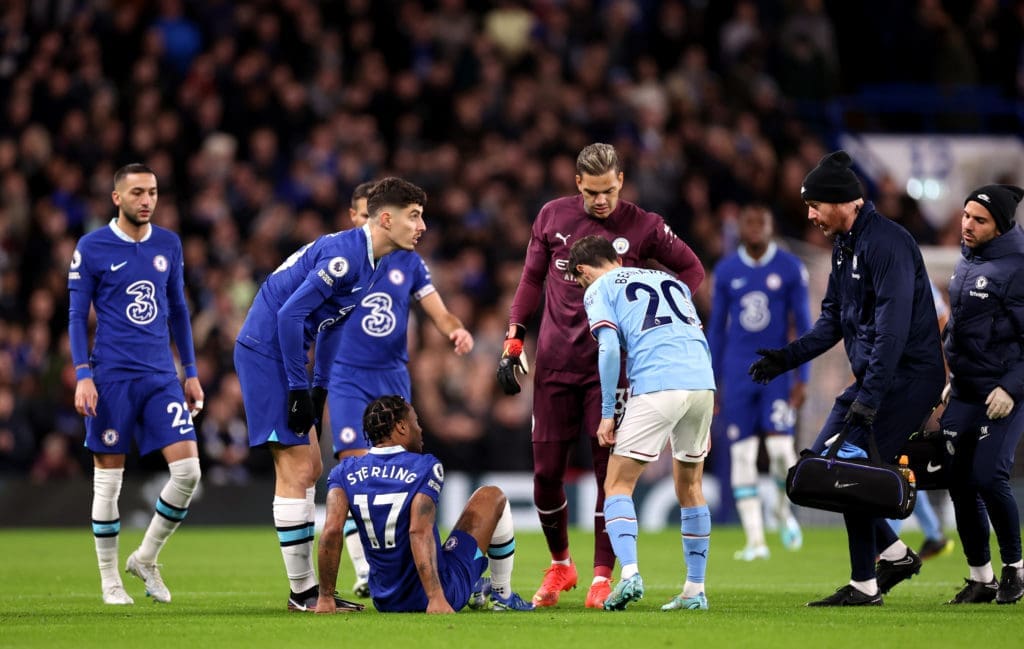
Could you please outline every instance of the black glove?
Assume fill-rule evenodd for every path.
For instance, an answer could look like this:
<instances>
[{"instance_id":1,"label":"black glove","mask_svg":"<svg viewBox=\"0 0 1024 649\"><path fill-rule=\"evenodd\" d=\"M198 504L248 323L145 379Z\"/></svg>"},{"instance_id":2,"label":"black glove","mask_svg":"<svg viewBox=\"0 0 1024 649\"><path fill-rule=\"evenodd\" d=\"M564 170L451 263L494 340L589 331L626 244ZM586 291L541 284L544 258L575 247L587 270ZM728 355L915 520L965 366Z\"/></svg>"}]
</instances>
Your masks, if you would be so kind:
<instances>
[{"instance_id":1,"label":"black glove","mask_svg":"<svg viewBox=\"0 0 1024 649\"><path fill-rule=\"evenodd\" d=\"M762 384L766 384L789 369L786 357L786 352L782 349L758 349L756 353L762 357L750 365L748 373L755 382Z\"/></svg>"},{"instance_id":2,"label":"black glove","mask_svg":"<svg viewBox=\"0 0 1024 649\"><path fill-rule=\"evenodd\" d=\"M866 405L858 401L854 401L849 408L844 420L847 423L851 425L859 425L865 428L871 428L875 420L877 410Z\"/></svg>"},{"instance_id":3,"label":"black glove","mask_svg":"<svg viewBox=\"0 0 1024 649\"><path fill-rule=\"evenodd\" d=\"M517 373L528 374L528 364L523 349L523 340L525 336L525 327L518 325L510 325L510 335L506 337L501 358L497 370L497 380L505 394L510 395L518 394L521 390Z\"/></svg>"},{"instance_id":4,"label":"black glove","mask_svg":"<svg viewBox=\"0 0 1024 649\"><path fill-rule=\"evenodd\" d=\"M320 386L313 386L311 393L311 398L313 406L313 413L316 420L318 434L322 434L323 430L324 413L324 409L328 394L327 388Z\"/></svg>"},{"instance_id":5,"label":"black glove","mask_svg":"<svg viewBox=\"0 0 1024 649\"><path fill-rule=\"evenodd\" d=\"M315 422L314 409L314 405L308 389L299 389L297 390L290 390L288 394L288 427L299 436L306 435Z\"/></svg>"}]
</instances>

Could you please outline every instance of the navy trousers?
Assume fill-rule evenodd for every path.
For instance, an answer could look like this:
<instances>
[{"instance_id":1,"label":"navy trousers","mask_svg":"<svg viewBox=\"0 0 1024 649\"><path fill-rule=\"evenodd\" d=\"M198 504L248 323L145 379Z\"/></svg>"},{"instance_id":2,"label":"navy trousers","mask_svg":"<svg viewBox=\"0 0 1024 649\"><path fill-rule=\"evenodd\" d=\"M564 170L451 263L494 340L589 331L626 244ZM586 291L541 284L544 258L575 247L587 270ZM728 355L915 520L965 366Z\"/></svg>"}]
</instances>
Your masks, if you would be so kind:
<instances>
[{"instance_id":1,"label":"navy trousers","mask_svg":"<svg viewBox=\"0 0 1024 649\"><path fill-rule=\"evenodd\" d=\"M872 431L882 460L895 463L899 452L911 434L919 429L940 398L944 379L940 372L933 376L897 377L880 404ZM847 532L852 581L865 581L875 578L875 562L879 553L899 539L884 517L844 514ZM846 414L860 388L854 383L838 397L820 433L812 446L812 450L819 453L826 448L826 442L842 431ZM867 430L855 426L846 440L868 451Z\"/></svg>"},{"instance_id":2,"label":"navy trousers","mask_svg":"<svg viewBox=\"0 0 1024 649\"><path fill-rule=\"evenodd\" d=\"M978 567L990 562L990 520L996 535L1003 564L1011 564L1021 559L1021 536L1019 510L1009 481L1016 447L1024 425L1024 409L1018 401L1007 417L991 421L986 415L987 406L983 403L969 403L952 398L940 421L947 443L947 451L953 449L953 466L952 481L949 491L953 502L959 536L969 566Z\"/></svg>"}]
</instances>

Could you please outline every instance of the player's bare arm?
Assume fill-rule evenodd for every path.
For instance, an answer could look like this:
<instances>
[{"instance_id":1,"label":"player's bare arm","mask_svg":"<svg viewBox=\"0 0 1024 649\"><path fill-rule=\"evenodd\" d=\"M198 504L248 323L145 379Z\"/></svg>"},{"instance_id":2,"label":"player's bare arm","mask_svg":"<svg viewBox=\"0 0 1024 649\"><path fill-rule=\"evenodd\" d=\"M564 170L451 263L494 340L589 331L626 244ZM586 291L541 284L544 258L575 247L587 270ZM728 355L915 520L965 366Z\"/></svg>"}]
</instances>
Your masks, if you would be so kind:
<instances>
[{"instance_id":1,"label":"player's bare arm","mask_svg":"<svg viewBox=\"0 0 1024 649\"><path fill-rule=\"evenodd\" d=\"M198 415L202 410L204 406L204 392L197 377L185 378L183 387L184 393L188 407L192 416Z\"/></svg>"},{"instance_id":2,"label":"player's bare arm","mask_svg":"<svg viewBox=\"0 0 1024 649\"><path fill-rule=\"evenodd\" d=\"M464 355L473 350L474 342L472 335L465 328L460 319L448 310L439 294L435 291L421 300L420 304L439 332L446 336L454 344L454 350L457 355Z\"/></svg>"},{"instance_id":3,"label":"player's bare arm","mask_svg":"<svg viewBox=\"0 0 1024 649\"><path fill-rule=\"evenodd\" d=\"M319 591L316 613L336 613L336 604L334 598L343 537L343 528L350 507L344 489L336 488L329 491L326 504L327 512L324 528L319 540L318 555Z\"/></svg>"},{"instance_id":4,"label":"player's bare arm","mask_svg":"<svg viewBox=\"0 0 1024 649\"><path fill-rule=\"evenodd\" d=\"M427 495L417 494L414 498L411 508L410 527L410 545L416 567L428 601L426 612L430 614L442 614L455 612L445 597L440 580L433 532L436 519L436 505Z\"/></svg>"},{"instance_id":5,"label":"player's bare arm","mask_svg":"<svg viewBox=\"0 0 1024 649\"><path fill-rule=\"evenodd\" d=\"M98 399L98 393L94 382L92 378L83 378L77 382L75 393L75 409L80 415L87 416L95 416Z\"/></svg>"}]
</instances>

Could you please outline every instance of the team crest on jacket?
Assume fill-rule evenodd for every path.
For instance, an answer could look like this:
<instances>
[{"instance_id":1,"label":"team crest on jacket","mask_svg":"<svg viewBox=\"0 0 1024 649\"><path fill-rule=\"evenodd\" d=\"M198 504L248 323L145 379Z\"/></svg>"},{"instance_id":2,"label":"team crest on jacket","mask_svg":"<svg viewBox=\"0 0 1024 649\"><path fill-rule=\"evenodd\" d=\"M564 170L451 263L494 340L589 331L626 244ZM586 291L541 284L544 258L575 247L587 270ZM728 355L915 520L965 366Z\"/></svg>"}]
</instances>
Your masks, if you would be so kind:
<instances>
[{"instance_id":1,"label":"team crest on jacket","mask_svg":"<svg viewBox=\"0 0 1024 649\"><path fill-rule=\"evenodd\" d=\"M458 543L458 538L454 536L450 536L446 541L443 548L447 551L452 551L457 547Z\"/></svg>"},{"instance_id":2,"label":"team crest on jacket","mask_svg":"<svg viewBox=\"0 0 1024 649\"><path fill-rule=\"evenodd\" d=\"M404 281L404 273L399 269L394 269L389 272L389 280L395 285L401 285Z\"/></svg>"},{"instance_id":3,"label":"team crest on jacket","mask_svg":"<svg viewBox=\"0 0 1024 649\"><path fill-rule=\"evenodd\" d=\"M153 259L153 264L155 269L159 272L166 272L168 268L168 262L166 258L162 255L157 254Z\"/></svg>"},{"instance_id":4,"label":"team crest on jacket","mask_svg":"<svg viewBox=\"0 0 1024 649\"><path fill-rule=\"evenodd\" d=\"M349 262L343 257L334 257L328 263L327 268L330 275L336 278L343 277L347 272L349 268Z\"/></svg>"},{"instance_id":5,"label":"team crest on jacket","mask_svg":"<svg viewBox=\"0 0 1024 649\"><path fill-rule=\"evenodd\" d=\"M988 283L988 279L984 276L980 276L976 281L975 288L980 289L984 289Z\"/></svg>"},{"instance_id":6,"label":"team crest on jacket","mask_svg":"<svg viewBox=\"0 0 1024 649\"><path fill-rule=\"evenodd\" d=\"M102 443L107 446L111 447L117 444L119 440L119 434L115 429L109 428L104 430L101 436Z\"/></svg>"},{"instance_id":7,"label":"team crest on jacket","mask_svg":"<svg viewBox=\"0 0 1024 649\"><path fill-rule=\"evenodd\" d=\"M781 287L782 283L781 277L775 273L770 273L766 279L766 286L771 290L777 290Z\"/></svg>"},{"instance_id":8,"label":"team crest on jacket","mask_svg":"<svg viewBox=\"0 0 1024 649\"><path fill-rule=\"evenodd\" d=\"M73 253L71 262L70 267L73 270L77 269L80 267L82 260L81 252L76 248Z\"/></svg>"},{"instance_id":9,"label":"team crest on jacket","mask_svg":"<svg viewBox=\"0 0 1024 649\"><path fill-rule=\"evenodd\" d=\"M628 240L624 237L618 237L612 241L613 247L617 253L621 255L626 253L629 249L630 245Z\"/></svg>"}]
</instances>

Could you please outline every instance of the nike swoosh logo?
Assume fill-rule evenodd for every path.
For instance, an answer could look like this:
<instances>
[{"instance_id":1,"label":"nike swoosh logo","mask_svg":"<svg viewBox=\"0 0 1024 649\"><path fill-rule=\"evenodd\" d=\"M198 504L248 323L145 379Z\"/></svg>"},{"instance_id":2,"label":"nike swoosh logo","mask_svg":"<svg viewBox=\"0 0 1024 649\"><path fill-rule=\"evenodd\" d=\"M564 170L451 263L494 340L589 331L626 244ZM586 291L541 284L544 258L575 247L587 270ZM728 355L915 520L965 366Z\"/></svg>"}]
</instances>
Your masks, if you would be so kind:
<instances>
[{"instance_id":1,"label":"nike swoosh logo","mask_svg":"<svg viewBox=\"0 0 1024 649\"><path fill-rule=\"evenodd\" d=\"M352 293L357 292L363 290L363 287L353 287L351 290Z\"/></svg>"},{"instance_id":2,"label":"nike swoosh logo","mask_svg":"<svg viewBox=\"0 0 1024 649\"><path fill-rule=\"evenodd\" d=\"M111 264L109 269L113 272L115 272L119 270L127 264L127 260L118 264Z\"/></svg>"},{"instance_id":3,"label":"nike swoosh logo","mask_svg":"<svg viewBox=\"0 0 1024 649\"><path fill-rule=\"evenodd\" d=\"M194 427L182 427L179 431L181 435L185 435L195 431Z\"/></svg>"},{"instance_id":4,"label":"nike swoosh logo","mask_svg":"<svg viewBox=\"0 0 1024 649\"><path fill-rule=\"evenodd\" d=\"M837 480L833 486L837 489L841 489L850 487L858 485L860 483L841 483Z\"/></svg>"},{"instance_id":5,"label":"nike swoosh logo","mask_svg":"<svg viewBox=\"0 0 1024 649\"><path fill-rule=\"evenodd\" d=\"M891 562L893 566L894 565L908 565L913 564L914 560L910 556L906 556L899 560Z\"/></svg>"},{"instance_id":6,"label":"nike swoosh logo","mask_svg":"<svg viewBox=\"0 0 1024 649\"><path fill-rule=\"evenodd\" d=\"M926 466L926 470L928 473L932 473L938 471L942 468L941 465L935 465L931 462L929 462Z\"/></svg>"}]
</instances>

